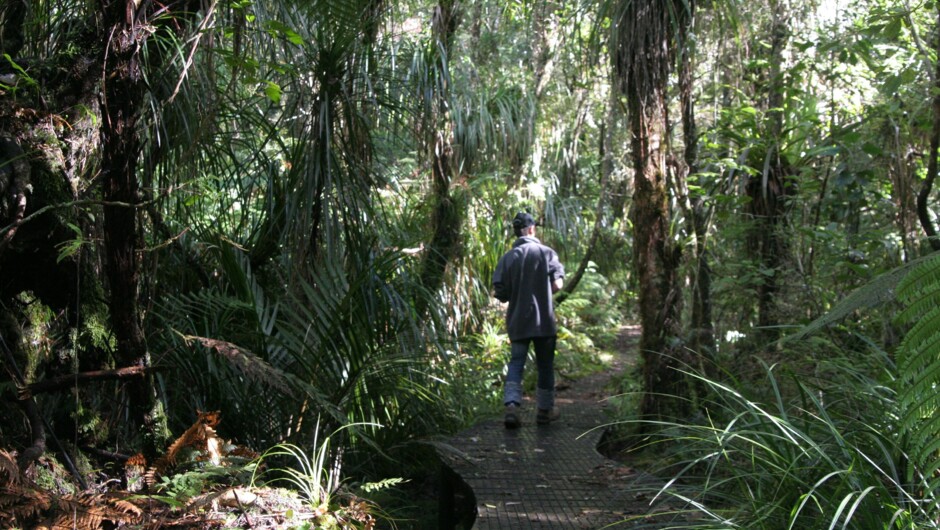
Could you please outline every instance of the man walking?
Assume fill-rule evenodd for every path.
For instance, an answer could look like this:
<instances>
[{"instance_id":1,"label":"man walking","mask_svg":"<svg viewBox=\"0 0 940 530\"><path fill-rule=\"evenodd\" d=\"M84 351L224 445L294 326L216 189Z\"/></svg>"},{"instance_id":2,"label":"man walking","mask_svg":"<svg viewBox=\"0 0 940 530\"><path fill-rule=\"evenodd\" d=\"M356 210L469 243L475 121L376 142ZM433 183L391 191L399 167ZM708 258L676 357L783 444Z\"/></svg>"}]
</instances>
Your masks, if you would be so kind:
<instances>
[{"instance_id":1,"label":"man walking","mask_svg":"<svg viewBox=\"0 0 940 530\"><path fill-rule=\"evenodd\" d=\"M500 258L493 276L495 295L498 300L508 303L506 318L507 330L511 343L511 353L504 390L505 417L504 421L506 428L517 428L520 424L519 411L522 401L522 377L530 343L534 346L537 365L536 422L542 426L560 417L554 406L554 358L557 332L552 295L563 287L564 269L555 251L541 243L535 236L536 221L529 213L519 212L512 221L516 237L511 250Z\"/></svg>"}]
</instances>

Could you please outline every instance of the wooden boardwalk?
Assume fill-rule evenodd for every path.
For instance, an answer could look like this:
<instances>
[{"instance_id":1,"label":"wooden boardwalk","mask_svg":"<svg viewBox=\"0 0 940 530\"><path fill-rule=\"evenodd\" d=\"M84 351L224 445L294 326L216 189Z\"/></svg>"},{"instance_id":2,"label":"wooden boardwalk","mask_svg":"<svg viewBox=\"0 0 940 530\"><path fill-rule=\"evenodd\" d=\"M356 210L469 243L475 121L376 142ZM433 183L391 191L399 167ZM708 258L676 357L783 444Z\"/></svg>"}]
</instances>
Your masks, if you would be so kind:
<instances>
[{"instance_id":1,"label":"wooden boardwalk","mask_svg":"<svg viewBox=\"0 0 940 530\"><path fill-rule=\"evenodd\" d=\"M485 421L449 439L438 451L452 482L457 480L471 490L476 514L472 529L598 529L606 527L633 528L649 508L651 479L601 455L597 448L608 422L602 385L610 374L601 374L592 381L573 383L572 390L559 392L556 404L562 414L561 419L547 426L536 425L533 403L527 403L521 415L524 424L518 429L505 429L501 417ZM453 513L453 498L460 492L445 488L441 513ZM440 528L467 528L470 523L445 519Z\"/></svg>"}]
</instances>

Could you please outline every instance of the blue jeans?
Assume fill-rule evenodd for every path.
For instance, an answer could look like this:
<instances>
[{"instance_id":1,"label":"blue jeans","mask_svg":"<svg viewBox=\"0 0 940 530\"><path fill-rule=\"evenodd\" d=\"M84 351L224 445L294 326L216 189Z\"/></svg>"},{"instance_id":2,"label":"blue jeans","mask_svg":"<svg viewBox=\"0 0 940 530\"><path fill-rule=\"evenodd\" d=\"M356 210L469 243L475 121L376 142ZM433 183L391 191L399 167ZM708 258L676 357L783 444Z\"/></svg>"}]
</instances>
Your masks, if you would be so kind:
<instances>
[{"instance_id":1,"label":"blue jeans","mask_svg":"<svg viewBox=\"0 0 940 530\"><path fill-rule=\"evenodd\" d=\"M524 339L512 342L510 360L508 364L506 382L504 388L504 405L513 402L522 404L522 383L524 367L527 359L529 344L533 344L536 356L537 368L537 381L536 404L539 409L551 409L554 405L554 361L556 341L556 336Z\"/></svg>"}]
</instances>

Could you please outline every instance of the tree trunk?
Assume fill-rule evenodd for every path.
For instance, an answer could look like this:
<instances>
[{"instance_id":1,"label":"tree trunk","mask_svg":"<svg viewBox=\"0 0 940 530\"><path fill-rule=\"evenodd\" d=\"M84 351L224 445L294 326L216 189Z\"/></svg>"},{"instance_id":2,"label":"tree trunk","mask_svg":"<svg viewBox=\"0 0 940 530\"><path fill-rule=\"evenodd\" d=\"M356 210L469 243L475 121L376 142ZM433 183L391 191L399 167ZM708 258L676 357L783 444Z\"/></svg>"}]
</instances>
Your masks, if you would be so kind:
<instances>
[{"instance_id":1,"label":"tree trunk","mask_svg":"<svg viewBox=\"0 0 940 530\"><path fill-rule=\"evenodd\" d=\"M112 325L117 342L117 363L124 367L149 367L150 360L138 310L139 252L139 230L138 215L139 191L137 173L141 149L137 128L139 114L145 93L139 53L143 37L149 33L137 24L134 0L113 3L105 12L106 27L112 28L102 61L105 71L111 73L104 87L102 106L103 116L101 125L103 190L105 202L103 228ZM150 450L154 451L156 442L155 391L152 377L147 375L141 383L127 386L131 421L141 424Z\"/></svg>"},{"instance_id":2,"label":"tree trunk","mask_svg":"<svg viewBox=\"0 0 940 530\"><path fill-rule=\"evenodd\" d=\"M770 66L765 87L757 87L766 91L767 97L766 102L768 142L762 165L762 173L749 179L747 189L751 199L748 208L752 223L749 245L757 259L760 269L757 295L759 339L762 344L770 343L779 336L776 329L779 321L776 297L779 290L779 280L787 244L781 229L781 223L785 214L787 197L792 194L791 185L788 181L790 170L789 165L780 151L783 131L783 118L784 86L781 67L783 60L782 53L789 36L788 20L785 6L780 1L772 2L771 47L769 61Z\"/></svg>"},{"instance_id":3,"label":"tree trunk","mask_svg":"<svg viewBox=\"0 0 940 530\"><path fill-rule=\"evenodd\" d=\"M691 325L689 346L691 350L706 358L713 358L716 349L713 330L710 289L711 283L711 272L708 259L707 236L707 217L708 213L703 194L697 194L691 202L690 220L695 242L694 266L692 276L692 298ZM682 12L678 45L679 57L679 89L684 141L684 159L687 175L695 175L698 171L698 145L697 130L694 113L693 86L693 46L690 40L693 22L694 2L690 2L690 10Z\"/></svg>"},{"instance_id":4,"label":"tree trunk","mask_svg":"<svg viewBox=\"0 0 940 530\"><path fill-rule=\"evenodd\" d=\"M531 164L532 147L536 140L536 129L541 113L541 103L554 71L560 28L557 12L558 7L555 1L532 2L529 66L532 76L531 94L533 95L531 108L526 120L526 136L522 141L522 148L515 149L510 153L509 168L509 185L515 187L521 183L527 167Z\"/></svg>"},{"instance_id":5,"label":"tree trunk","mask_svg":"<svg viewBox=\"0 0 940 530\"><path fill-rule=\"evenodd\" d=\"M932 100L933 126L931 133L927 175L923 186L917 196L917 211L919 220L933 250L940 250L940 241L928 208L930 195L938 169L938 149L940 149L940 56L935 60L934 89L934 96ZM938 30L935 51L940 54L940 32ZM940 3L937 4L938 16L937 28L940 30Z\"/></svg>"},{"instance_id":6,"label":"tree trunk","mask_svg":"<svg viewBox=\"0 0 940 530\"><path fill-rule=\"evenodd\" d=\"M642 331L640 346L643 357L644 391L641 413L644 418L684 417L689 414L694 399L692 386L678 369L682 368L681 349L675 346L678 335L681 298L678 283L679 247L672 244L669 235L670 212L668 203L666 158L669 135L666 96L670 59L671 27L670 10L686 9L681 1L670 6L661 0L626 0L617 30L621 40L618 45L616 62L623 92L627 98L634 172L633 218L634 224L634 265L639 285L639 312Z\"/></svg>"},{"instance_id":7,"label":"tree trunk","mask_svg":"<svg viewBox=\"0 0 940 530\"><path fill-rule=\"evenodd\" d=\"M559 178L559 194L569 198L577 195L579 186L580 160L580 146L584 125L587 119L589 108L587 101L588 91L583 88L578 88L576 94L575 111L575 121L572 128L566 132L565 146L562 150L563 161L561 174Z\"/></svg>"},{"instance_id":8,"label":"tree trunk","mask_svg":"<svg viewBox=\"0 0 940 530\"><path fill-rule=\"evenodd\" d=\"M602 162L600 166L600 187L596 211L596 216L591 236L584 254L575 273L566 280L564 286L555 297L555 305L563 303L577 287L587 268L592 258L600 236L604 217L604 210L607 200L609 182L612 169L604 162L608 159L605 145L608 140L605 123L601 123L599 134L599 158Z\"/></svg>"},{"instance_id":9,"label":"tree trunk","mask_svg":"<svg viewBox=\"0 0 940 530\"><path fill-rule=\"evenodd\" d=\"M459 22L459 0L441 0L435 11L432 31L436 51L436 74L441 77L438 91L434 94L432 123L433 136L429 143L431 163L432 203L431 229L432 235L422 266L421 281L428 291L434 293L442 287L447 265L458 257L460 250L460 230L464 214L462 200L454 190L456 164L453 147L455 143L452 133L453 128L449 113L449 61L453 38ZM418 310L422 313L428 308L419 299Z\"/></svg>"}]
</instances>

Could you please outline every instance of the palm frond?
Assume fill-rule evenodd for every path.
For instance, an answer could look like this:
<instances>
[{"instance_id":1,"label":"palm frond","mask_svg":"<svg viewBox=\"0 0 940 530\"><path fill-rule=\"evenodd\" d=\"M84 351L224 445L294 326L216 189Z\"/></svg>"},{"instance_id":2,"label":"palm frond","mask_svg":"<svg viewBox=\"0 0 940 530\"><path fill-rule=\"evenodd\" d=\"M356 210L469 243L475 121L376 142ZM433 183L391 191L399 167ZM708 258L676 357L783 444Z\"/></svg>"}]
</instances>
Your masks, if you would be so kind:
<instances>
[{"instance_id":1,"label":"palm frond","mask_svg":"<svg viewBox=\"0 0 940 530\"><path fill-rule=\"evenodd\" d=\"M218 409L226 419L226 428L239 433L240 438L258 444L283 439L296 430L295 419L300 409L311 407L326 415L335 415L335 409L317 388L290 372L290 356L275 341L280 304L261 286L251 269L247 254L222 246L216 253L225 290L215 287L167 297L158 305L155 316L170 333L161 334L166 355L156 360L173 377L162 377L162 384L168 397L177 396L178 402L170 402L170 410ZM191 347L193 341L202 347Z\"/></svg>"}]
</instances>

